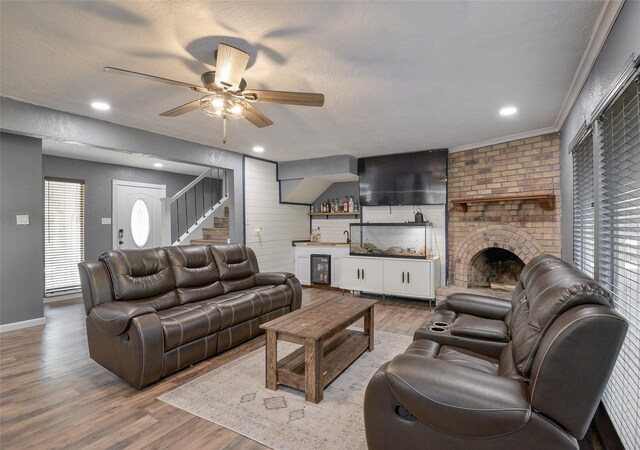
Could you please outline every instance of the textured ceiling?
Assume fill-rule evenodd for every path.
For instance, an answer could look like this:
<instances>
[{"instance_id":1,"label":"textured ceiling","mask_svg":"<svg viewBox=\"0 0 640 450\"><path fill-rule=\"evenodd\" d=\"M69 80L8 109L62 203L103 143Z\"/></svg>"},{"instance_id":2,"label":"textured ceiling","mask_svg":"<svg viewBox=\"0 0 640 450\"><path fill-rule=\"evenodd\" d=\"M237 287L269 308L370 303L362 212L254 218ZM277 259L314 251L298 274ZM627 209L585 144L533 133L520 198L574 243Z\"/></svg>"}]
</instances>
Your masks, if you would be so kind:
<instances>
[{"instance_id":1,"label":"textured ceiling","mask_svg":"<svg viewBox=\"0 0 640 450\"><path fill-rule=\"evenodd\" d=\"M0 95L243 153L255 145L265 146L264 158L286 160L341 154L360 156L458 146L553 126L604 2L600 1L420 2L111 2L1 1ZM250 88L321 92L327 97L323 108L271 105L257 105L275 124L260 130L244 120L230 123L228 144L222 145L222 123L195 111L176 118L159 117L159 113L197 98L190 90L102 72L103 66L114 66L198 84L200 73L213 68L213 52L221 41L248 51L252 55L245 78ZM113 108L104 114L91 109L89 103L95 99L107 100ZM515 117L501 118L496 111L504 105L516 105L520 111Z\"/></svg>"}]
</instances>

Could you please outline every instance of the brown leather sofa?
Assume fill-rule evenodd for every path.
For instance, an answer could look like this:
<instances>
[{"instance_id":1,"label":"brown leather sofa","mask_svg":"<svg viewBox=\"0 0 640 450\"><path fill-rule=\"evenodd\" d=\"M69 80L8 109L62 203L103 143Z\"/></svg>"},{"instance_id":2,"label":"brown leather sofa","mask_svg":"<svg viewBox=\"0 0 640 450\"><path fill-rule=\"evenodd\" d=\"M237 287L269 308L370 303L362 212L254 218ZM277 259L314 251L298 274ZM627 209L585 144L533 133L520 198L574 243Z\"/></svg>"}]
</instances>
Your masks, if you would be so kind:
<instances>
[{"instance_id":1,"label":"brown leather sofa","mask_svg":"<svg viewBox=\"0 0 640 450\"><path fill-rule=\"evenodd\" d=\"M202 245L105 252L98 260L79 264L83 296L87 316L86 323L90 357L137 389L139 389L188 366L254 338L261 333L259 325L301 307L301 285L291 273L260 273L254 251L242 245Z\"/></svg>"},{"instance_id":2,"label":"brown leather sofa","mask_svg":"<svg viewBox=\"0 0 640 450\"><path fill-rule=\"evenodd\" d=\"M511 302L483 296L453 295L437 307L431 319L416 331L413 342L406 351L381 367L370 381L365 394L365 426L369 449L446 449L542 449L579 449L577 440L584 437L615 363L627 329L627 322L614 310L610 293L570 265L550 255L543 255L533 259L524 269Z\"/></svg>"}]
</instances>

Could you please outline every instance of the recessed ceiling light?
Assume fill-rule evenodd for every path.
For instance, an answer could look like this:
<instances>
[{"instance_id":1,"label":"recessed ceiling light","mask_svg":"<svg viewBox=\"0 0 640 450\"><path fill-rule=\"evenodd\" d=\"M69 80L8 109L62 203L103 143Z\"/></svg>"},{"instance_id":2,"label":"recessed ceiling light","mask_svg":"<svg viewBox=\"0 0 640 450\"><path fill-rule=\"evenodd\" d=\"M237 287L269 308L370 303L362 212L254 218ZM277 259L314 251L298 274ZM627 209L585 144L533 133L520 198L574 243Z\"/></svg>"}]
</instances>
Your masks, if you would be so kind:
<instances>
[{"instance_id":1,"label":"recessed ceiling light","mask_svg":"<svg viewBox=\"0 0 640 450\"><path fill-rule=\"evenodd\" d=\"M92 108L103 111L109 110L111 108L109 104L104 102L98 101L96 101L91 103Z\"/></svg>"},{"instance_id":2,"label":"recessed ceiling light","mask_svg":"<svg viewBox=\"0 0 640 450\"><path fill-rule=\"evenodd\" d=\"M254 146L253 149L254 152L260 153L264 152L264 148L260 146Z\"/></svg>"},{"instance_id":3,"label":"recessed ceiling light","mask_svg":"<svg viewBox=\"0 0 640 450\"><path fill-rule=\"evenodd\" d=\"M152 165L155 167L163 167L163 164L158 162L157 162Z\"/></svg>"},{"instance_id":4,"label":"recessed ceiling light","mask_svg":"<svg viewBox=\"0 0 640 450\"><path fill-rule=\"evenodd\" d=\"M509 107L504 107L499 111L500 115L505 116L509 116L513 115L517 113L517 108L512 106L507 106Z\"/></svg>"}]
</instances>

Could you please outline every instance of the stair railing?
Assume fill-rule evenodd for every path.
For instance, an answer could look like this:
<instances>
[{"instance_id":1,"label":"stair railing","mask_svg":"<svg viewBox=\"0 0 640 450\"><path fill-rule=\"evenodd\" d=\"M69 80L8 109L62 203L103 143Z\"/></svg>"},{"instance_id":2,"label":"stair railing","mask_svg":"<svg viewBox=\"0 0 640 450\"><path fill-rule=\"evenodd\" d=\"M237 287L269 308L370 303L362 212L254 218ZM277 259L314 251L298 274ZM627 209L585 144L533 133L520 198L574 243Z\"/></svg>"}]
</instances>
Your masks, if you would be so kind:
<instances>
[{"instance_id":1,"label":"stair railing","mask_svg":"<svg viewBox=\"0 0 640 450\"><path fill-rule=\"evenodd\" d=\"M212 168L200 175L172 197L161 199L162 211L162 222L163 246L176 245L180 243L221 205L228 199L228 179L226 169Z\"/></svg>"}]
</instances>

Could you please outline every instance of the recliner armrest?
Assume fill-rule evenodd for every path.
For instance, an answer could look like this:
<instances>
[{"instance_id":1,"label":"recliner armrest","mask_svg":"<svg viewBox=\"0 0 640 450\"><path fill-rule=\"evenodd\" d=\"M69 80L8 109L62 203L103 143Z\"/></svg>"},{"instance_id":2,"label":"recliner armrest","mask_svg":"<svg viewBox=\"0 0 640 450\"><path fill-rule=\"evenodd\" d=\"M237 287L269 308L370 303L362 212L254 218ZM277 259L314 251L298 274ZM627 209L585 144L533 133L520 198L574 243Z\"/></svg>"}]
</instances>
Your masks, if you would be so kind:
<instances>
[{"instance_id":1,"label":"recliner armrest","mask_svg":"<svg viewBox=\"0 0 640 450\"><path fill-rule=\"evenodd\" d=\"M98 329L106 334L115 336L124 333L129 327L131 320L135 317L151 313L155 314L156 310L148 306L140 306L124 301L111 301L113 302L103 303L98 305L93 308L89 316L93 321Z\"/></svg>"},{"instance_id":2,"label":"recliner armrest","mask_svg":"<svg viewBox=\"0 0 640 450\"><path fill-rule=\"evenodd\" d=\"M468 437L489 437L517 431L528 422L531 412L526 386L520 381L458 365L445 361L412 354L402 354L397 356L390 362L385 371L391 391L400 404L421 421L431 426L452 434Z\"/></svg>"},{"instance_id":3,"label":"recliner armrest","mask_svg":"<svg viewBox=\"0 0 640 450\"><path fill-rule=\"evenodd\" d=\"M264 285L278 285L285 284L287 279L294 277L295 275L291 273L285 272L260 272L255 274L255 281L257 286Z\"/></svg>"},{"instance_id":4,"label":"recliner armrest","mask_svg":"<svg viewBox=\"0 0 640 450\"><path fill-rule=\"evenodd\" d=\"M495 297L472 294L460 293L448 295L442 307L451 309L459 313L469 314L489 319L504 319L507 313L511 310L512 306L511 301Z\"/></svg>"}]
</instances>

